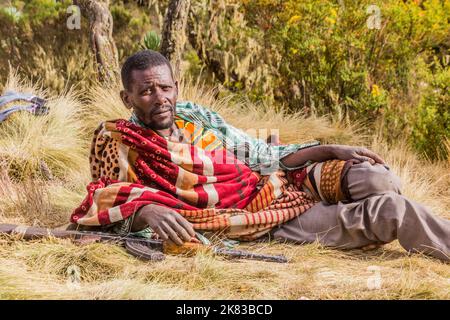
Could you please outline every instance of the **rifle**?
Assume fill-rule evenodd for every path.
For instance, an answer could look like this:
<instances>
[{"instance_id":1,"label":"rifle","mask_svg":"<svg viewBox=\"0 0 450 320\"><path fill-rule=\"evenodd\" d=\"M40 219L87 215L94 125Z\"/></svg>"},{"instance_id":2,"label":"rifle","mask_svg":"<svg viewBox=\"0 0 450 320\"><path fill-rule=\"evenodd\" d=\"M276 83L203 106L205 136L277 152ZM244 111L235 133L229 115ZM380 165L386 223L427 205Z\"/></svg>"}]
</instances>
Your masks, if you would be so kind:
<instances>
[{"instance_id":1,"label":"rifle","mask_svg":"<svg viewBox=\"0 0 450 320\"><path fill-rule=\"evenodd\" d=\"M76 243L97 242L103 242L116 243L125 247L126 251L134 256L145 260L160 261L165 259L165 254L192 254L201 251L209 251L216 255L224 256L229 258L246 259L283 263L289 262L284 255L271 255L259 254L246 251L228 249L215 246L206 246L200 243L188 242L180 246L170 241L166 241L128 236L123 236L102 232L63 230L34 227L30 227L11 224L0 224L0 234L19 235L25 240L32 240L50 237L70 239Z\"/></svg>"}]
</instances>

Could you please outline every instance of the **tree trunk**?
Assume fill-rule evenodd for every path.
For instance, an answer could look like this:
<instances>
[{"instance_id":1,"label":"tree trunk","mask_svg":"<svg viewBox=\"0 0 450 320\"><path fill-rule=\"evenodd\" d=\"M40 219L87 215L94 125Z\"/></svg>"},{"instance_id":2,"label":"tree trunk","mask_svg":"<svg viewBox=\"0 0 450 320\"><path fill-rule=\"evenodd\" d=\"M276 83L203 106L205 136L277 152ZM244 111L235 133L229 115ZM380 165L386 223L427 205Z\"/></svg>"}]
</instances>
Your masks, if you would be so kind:
<instances>
[{"instance_id":1,"label":"tree trunk","mask_svg":"<svg viewBox=\"0 0 450 320\"><path fill-rule=\"evenodd\" d=\"M80 7L82 14L89 18L90 26L90 43L96 60L99 80L104 83L115 83L118 79L119 66L117 49L112 35L113 27L113 20L109 8L109 0L75 0L74 3Z\"/></svg>"},{"instance_id":2,"label":"tree trunk","mask_svg":"<svg viewBox=\"0 0 450 320\"><path fill-rule=\"evenodd\" d=\"M170 0L164 22L162 34L161 53L170 61L176 78L178 78L180 74L181 57L186 43L186 27L191 1L189 0Z\"/></svg>"}]
</instances>

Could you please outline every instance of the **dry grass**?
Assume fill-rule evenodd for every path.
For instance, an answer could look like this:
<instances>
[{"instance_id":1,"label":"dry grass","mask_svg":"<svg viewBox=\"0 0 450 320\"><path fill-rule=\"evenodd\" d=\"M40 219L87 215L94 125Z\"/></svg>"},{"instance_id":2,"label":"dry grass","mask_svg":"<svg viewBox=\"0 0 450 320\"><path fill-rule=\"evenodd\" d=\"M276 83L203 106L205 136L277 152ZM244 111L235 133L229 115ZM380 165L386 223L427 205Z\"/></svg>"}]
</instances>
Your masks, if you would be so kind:
<instances>
[{"instance_id":1,"label":"dry grass","mask_svg":"<svg viewBox=\"0 0 450 320\"><path fill-rule=\"evenodd\" d=\"M90 139L93 132L99 125L102 122L106 120L110 120L122 118L128 119L131 114L130 110L125 107L122 102L119 93L121 89L120 85L118 84L109 87L103 87L99 85L93 87L88 91L86 102L82 107L80 113L83 119L83 129L89 139Z\"/></svg>"},{"instance_id":2,"label":"dry grass","mask_svg":"<svg viewBox=\"0 0 450 320\"><path fill-rule=\"evenodd\" d=\"M20 81L15 73L11 73L9 80L5 86L5 91L9 90L29 92L48 99L47 105L51 109L47 115L36 117L27 112L21 112L12 114L9 119L1 124L0 147L0 158L8 167L9 173L16 178L23 179L40 175L41 164L44 162L53 175L59 177L65 177L68 169L80 170L86 161L87 144L80 134L82 128L82 120L79 116L80 105L76 93L68 89L59 96L49 97L45 91L25 81Z\"/></svg>"},{"instance_id":3,"label":"dry grass","mask_svg":"<svg viewBox=\"0 0 450 320\"><path fill-rule=\"evenodd\" d=\"M272 130L279 134L282 143L298 143L318 139L326 143L335 143L358 144L363 143L365 137L361 134L357 124L351 124L340 119L333 121L327 117L311 116L307 117L300 112L293 113L289 113L281 107L274 107L262 104L256 105L252 103L241 99L236 101L232 95L226 96L220 99L215 99L216 91L213 89L206 89L202 83L194 83L190 81L182 81L179 86L180 92L179 99L189 101L194 101L199 104L207 107L217 112L225 118L229 123L238 128L242 129L250 134L257 136L261 129L266 131L269 135Z\"/></svg>"},{"instance_id":4,"label":"dry grass","mask_svg":"<svg viewBox=\"0 0 450 320\"><path fill-rule=\"evenodd\" d=\"M290 258L289 265L250 261L229 261L202 252L194 257L168 256L165 261L157 263L139 261L130 256L120 247L106 244L75 245L67 241L54 239L26 242L10 236L0 236L0 299L304 299L450 299L450 269L447 264L421 255L407 255L397 242L369 252L359 250L341 251L328 249L316 244L300 246L271 243L257 243L241 244L242 248L258 252L284 254ZM50 98L51 113L47 117L38 118L19 113L0 126L0 161L0 222L55 226L66 223L71 210L83 197L85 184L89 180L86 156L91 132L102 120L126 117L130 114L122 105L116 88L93 87L83 104L75 92L69 90L55 98ZM356 136L358 125L314 116L308 118L300 114L291 114L265 106L256 106L244 101L234 101L232 97L216 100L214 91L208 90L198 83L180 83L180 95L182 99L195 101L219 112L231 123L244 129L259 128L279 129L282 142L306 141L314 138L329 142L352 144L365 144L381 154L404 182L404 194L431 207L436 214L450 218L450 163L431 163L418 159L414 153L402 145L388 147L378 138ZM50 180L40 173L39 160L44 160L55 176ZM5 87L26 90L27 85L13 76ZM28 86L29 91L42 94L41 89Z\"/></svg>"},{"instance_id":5,"label":"dry grass","mask_svg":"<svg viewBox=\"0 0 450 320\"><path fill-rule=\"evenodd\" d=\"M163 262L155 263L138 261L126 254L122 249L112 245L94 244L78 247L65 241L52 239L27 243L5 237L0 247L0 284L2 288L0 298L15 299L51 298L56 299L296 299L304 298L313 299L450 299L448 290L450 273L448 266L435 260L419 256L410 257L399 251L395 243L370 254L354 250L348 252L325 249L315 244L300 246L274 244L249 248L255 251L284 253L293 259L289 264L277 264L249 261L229 261L202 253L190 258L170 256ZM80 271L79 282L66 273L74 266ZM378 274L380 282L376 285Z\"/></svg>"}]
</instances>

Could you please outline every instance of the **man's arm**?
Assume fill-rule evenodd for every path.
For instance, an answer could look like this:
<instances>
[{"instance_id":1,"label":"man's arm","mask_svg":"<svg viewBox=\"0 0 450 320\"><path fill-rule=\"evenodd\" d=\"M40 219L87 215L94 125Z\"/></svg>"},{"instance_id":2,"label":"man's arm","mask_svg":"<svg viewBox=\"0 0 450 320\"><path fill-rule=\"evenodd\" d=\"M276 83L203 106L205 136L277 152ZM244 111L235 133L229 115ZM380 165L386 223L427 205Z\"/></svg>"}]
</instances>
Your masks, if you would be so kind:
<instances>
[{"instance_id":1,"label":"man's arm","mask_svg":"<svg viewBox=\"0 0 450 320\"><path fill-rule=\"evenodd\" d=\"M177 104L177 110L189 121L198 121L205 127L234 141L250 142L250 153L249 164L251 168L256 168L261 166L270 166L272 161L276 161L282 165L286 169L298 168L304 165L309 161L318 162L334 159L346 160L353 159L361 161L370 161L372 164L377 163L384 164L384 160L379 156L366 148L341 145L319 145L319 141L314 141L302 144L295 144L272 146L263 141L250 136L241 130L230 125L217 113L199 105L189 102Z\"/></svg>"},{"instance_id":2,"label":"man's arm","mask_svg":"<svg viewBox=\"0 0 450 320\"><path fill-rule=\"evenodd\" d=\"M287 167L297 167L302 165L308 161L317 162L321 162L332 159L347 160L354 159L360 162L368 161L372 164L378 163L381 164L385 164L384 160L377 154L365 148L341 145L321 145L299 150L281 159L282 164Z\"/></svg>"}]
</instances>

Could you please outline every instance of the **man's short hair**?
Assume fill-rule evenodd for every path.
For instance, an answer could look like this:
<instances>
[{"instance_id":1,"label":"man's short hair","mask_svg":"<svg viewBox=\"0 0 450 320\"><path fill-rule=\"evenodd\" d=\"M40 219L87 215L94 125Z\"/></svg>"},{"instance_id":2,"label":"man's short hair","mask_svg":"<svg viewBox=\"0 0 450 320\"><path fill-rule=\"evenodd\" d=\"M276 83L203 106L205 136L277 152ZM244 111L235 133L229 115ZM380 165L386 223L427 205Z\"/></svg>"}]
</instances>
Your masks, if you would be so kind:
<instances>
[{"instance_id":1,"label":"man's short hair","mask_svg":"<svg viewBox=\"0 0 450 320\"><path fill-rule=\"evenodd\" d=\"M172 68L169 61L160 53L156 51L150 50L142 50L128 57L122 67L121 71L121 75L123 87L127 90L129 90L132 82L132 70L144 70L150 67L154 67L163 65L167 65L171 73L172 79L174 78Z\"/></svg>"}]
</instances>

